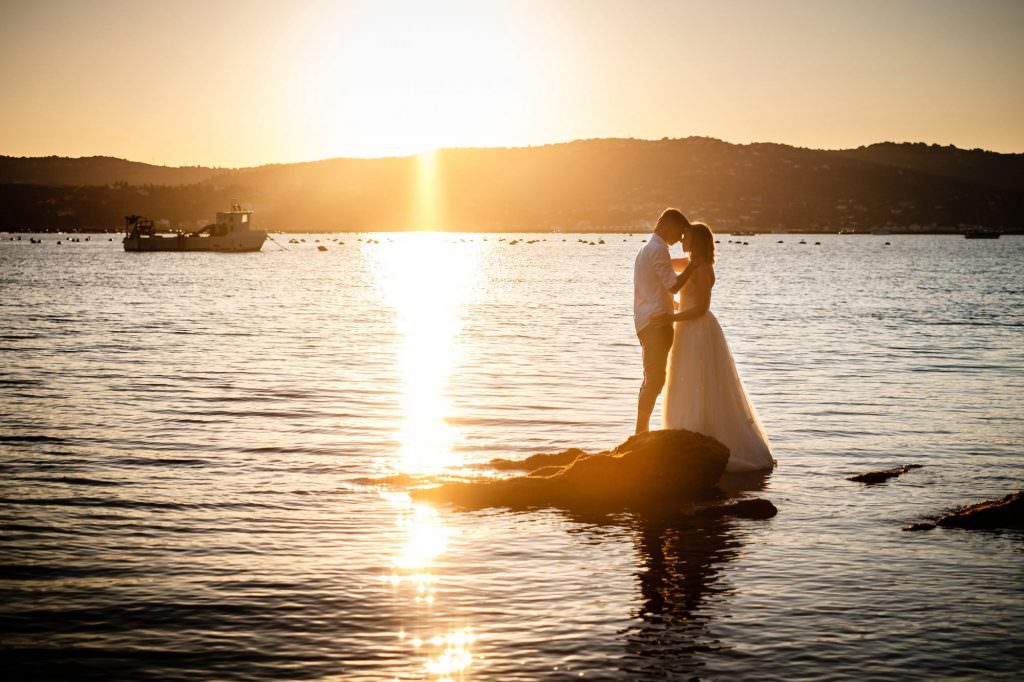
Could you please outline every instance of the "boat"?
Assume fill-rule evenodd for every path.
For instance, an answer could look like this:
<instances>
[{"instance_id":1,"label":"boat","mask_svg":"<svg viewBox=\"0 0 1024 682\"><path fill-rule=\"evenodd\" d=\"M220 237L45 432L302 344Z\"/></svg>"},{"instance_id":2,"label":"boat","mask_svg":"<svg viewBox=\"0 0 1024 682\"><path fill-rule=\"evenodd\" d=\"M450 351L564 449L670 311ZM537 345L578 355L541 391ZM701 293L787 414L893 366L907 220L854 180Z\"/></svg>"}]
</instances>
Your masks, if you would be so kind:
<instances>
[{"instance_id":1,"label":"boat","mask_svg":"<svg viewBox=\"0 0 1024 682\"><path fill-rule=\"evenodd\" d=\"M1000 233L998 232L981 228L972 228L974 229L969 229L964 232L964 237L967 239L997 239L1000 237Z\"/></svg>"},{"instance_id":2,"label":"boat","mask_svg":"<svg viewBox=\"0 0 1024 682\"><path fill-rule=\"evenodd\" d=\"M161 233L150 219L137 215L125 216L126 234L123 240L124 251L136 252L170 252L193 251L234 252L252 252L259 251L267 237L266 231L253 229L253 210L244 209L235 202L230 210L216 213L215 222L193 232L174 230Z\"/></svg>"}]
</instances>

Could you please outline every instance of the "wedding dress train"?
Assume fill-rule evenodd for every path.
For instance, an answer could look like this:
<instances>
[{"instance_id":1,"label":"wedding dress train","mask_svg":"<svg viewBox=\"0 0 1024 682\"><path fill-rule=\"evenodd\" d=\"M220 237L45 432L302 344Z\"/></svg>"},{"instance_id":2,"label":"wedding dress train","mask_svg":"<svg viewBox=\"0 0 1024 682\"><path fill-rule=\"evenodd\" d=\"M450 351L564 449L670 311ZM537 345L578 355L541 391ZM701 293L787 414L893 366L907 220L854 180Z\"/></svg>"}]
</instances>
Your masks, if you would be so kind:
<instances>
[{"instance_id":1,"label":"wedding dress train","mask_svg":"<svg viewBox=\"0 0 1024 682\"><path fill-rule=\"evenodd\" d=\"M663 407L663 424L665 428L690 430L714 437L730 449L730 457L725 471L736 472L771 470L774 465L768 438L755 410L748 397L722 329L714 315L709 311L697 318L676 323L667 374L667 386ZM684 287L680 296L684 303L688 286Z\"/></svg>"}]
</instances>

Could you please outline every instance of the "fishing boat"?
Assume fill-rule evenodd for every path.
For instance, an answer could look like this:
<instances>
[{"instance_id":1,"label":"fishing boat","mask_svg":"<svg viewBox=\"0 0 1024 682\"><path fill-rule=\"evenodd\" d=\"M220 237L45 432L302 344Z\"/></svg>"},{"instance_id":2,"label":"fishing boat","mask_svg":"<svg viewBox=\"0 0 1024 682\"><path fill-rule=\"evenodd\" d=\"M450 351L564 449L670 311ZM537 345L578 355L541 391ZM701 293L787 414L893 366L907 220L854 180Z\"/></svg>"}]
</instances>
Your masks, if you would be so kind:
<instances>
[{"instance_id":1,"label":"fishing boat","mask_svg":"<svg viewBox=\"0 0 1024 682\"><path fill-rule=\"evenodd\" d=\"M126 216L126 235L123 240L124 250L136 252L212 251L217 252L251 252L260 250L267 236L265 231L253 229L253 210L243 209L238 203L231 205L231 210L217 213L215 222L191 233L179 230L159 231L152 220L138 215Z\"/></svg>"},{"instance_id":2,"label":"fishing boat","mask_svg":"<svg viewBox=\"0 0 1024 682\"><path fill-rule=\"evenodd\" d=\"M982 228L973 228L965 231L964 236L967 239L997 239L1000 237L1000 233L995 231Z\"/></svg>"}]
</instances>

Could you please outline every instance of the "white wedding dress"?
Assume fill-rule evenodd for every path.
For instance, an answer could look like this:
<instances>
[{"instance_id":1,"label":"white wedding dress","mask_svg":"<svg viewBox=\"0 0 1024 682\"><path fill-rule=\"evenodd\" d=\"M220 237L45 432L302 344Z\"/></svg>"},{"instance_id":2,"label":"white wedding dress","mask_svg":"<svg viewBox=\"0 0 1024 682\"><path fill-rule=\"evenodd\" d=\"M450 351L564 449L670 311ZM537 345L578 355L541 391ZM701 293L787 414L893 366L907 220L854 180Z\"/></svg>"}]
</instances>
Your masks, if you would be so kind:
<instances>
[{"instance_id":1,"label":"white wedding dress","mask_svg":"<svg viewBox=\"0 0 1024 682\"><path fill-rule=\"evenodd\" d=\"M726 472L747 472L773 469L774 462L766 433L746 392L724 334L716 318L709 310L699 318L677 322L669 359L666 391L663 404L663 427L669 429L685 429L714 437L729 448L730 454ZM710 270L706 273L695 273L680 292L679 311L687 308L686 296L699 275L714 278Z\"/></svg>"}]
</instances>

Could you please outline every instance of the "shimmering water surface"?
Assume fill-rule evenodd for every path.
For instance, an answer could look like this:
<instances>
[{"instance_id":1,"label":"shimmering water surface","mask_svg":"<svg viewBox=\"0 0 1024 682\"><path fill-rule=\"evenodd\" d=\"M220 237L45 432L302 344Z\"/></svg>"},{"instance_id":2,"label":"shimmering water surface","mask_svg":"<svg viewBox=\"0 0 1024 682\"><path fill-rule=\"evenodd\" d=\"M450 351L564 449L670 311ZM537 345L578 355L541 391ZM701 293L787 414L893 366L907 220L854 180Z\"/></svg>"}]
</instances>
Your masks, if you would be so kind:
<instances>
[{"instance_id":1,"label":"shimmering water surface","mask_svg":"<svg viewBox=\"0 0 1024 682\"><path fill-rule=\"evenodd\" d=\"M631 268L642 238L550 235L499 236L494 235L309 235L286 251L269 242L259 254L127 254L103 236L79 243L0 241L0 535L0 651L10 679L315 679L377 680L1010 678L1024 666L1024 537L1019 532L901 531L903 525L960 504L1024 488L1024 238L975 243L952 237L756 237L738 246L722 235L714 304L780 464L760 489L741 493L773 500L780 513L770 521L724 520L701 529L632 512L585 519L555 510L466 512L411 504L405 492L368 487L364 479L395 471L429 474L474 462L575 446L597 450L617 444L630 433L641 370L631 319ZM844 480L851 473L908 463L925 467L873 488Z\"/></svg>"}]
</instances>

